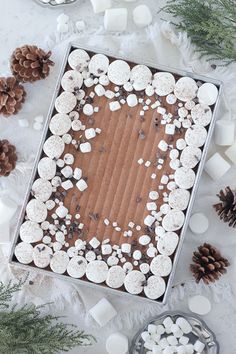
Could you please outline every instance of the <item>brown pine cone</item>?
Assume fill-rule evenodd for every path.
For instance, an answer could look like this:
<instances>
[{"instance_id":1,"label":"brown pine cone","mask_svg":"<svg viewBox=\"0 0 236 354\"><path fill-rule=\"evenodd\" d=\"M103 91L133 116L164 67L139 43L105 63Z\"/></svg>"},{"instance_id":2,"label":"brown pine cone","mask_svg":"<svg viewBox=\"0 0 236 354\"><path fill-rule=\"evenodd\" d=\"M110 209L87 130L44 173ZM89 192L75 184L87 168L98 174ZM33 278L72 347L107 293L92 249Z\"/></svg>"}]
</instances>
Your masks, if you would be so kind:
<instances>
[{"instance_id":1,"label":"brown pine cone","mask_svg":"<svg viewBox=\"0 0 236 354\"><path fill-rule=\"evenodd\" d=\"M214 205L213 206L220 218L220 219L229 224L229 226L236 228L236 194L234 190L233 192L229 186L224 189L226 190L220 190L219 194L216 195L219 197L220 202Z\"/></svg>"},{"instance_id":2,"label":"brown pine cone","mask_svg":"<svg viewBox=\"0 0 236 354\"><path fill-rule=\"evenodd\" d=\"M228 260L222 257L219 251L213 246L209 244L205 243L198 247L198 251L194 251L192 260L195 263L190 265L190 268L198 284L202 279L206 285L217 280L227 271L226 269L230 264Z\"/></svg>"},{"instance_id":3,"label":"brown pine cone","mask_svg":"<svg viewBox=\"0 0 236 354\"><path fill-rule=\"evenodd\" d=\"M16 150L15 146L11 144L10 143L8 140L0 140L0 176L8 176L13 169L15 168L17 159Z\"/></svg>"},{"instance_id":4,"label":"brown pine cone","mask_svg":"<svg viewBox=\"0 0 236 354\"><path fill-rule=\"evenodd\" d=\"M0 77L0 114L2 114L5 116L9 116L18 113L22 106L22 104L25 100L26 93L23 86L17 82L17 81L15 77L10 77L6 78L4 77Z\"/></svg>"},{"instance_id":5,"label":"brown pine cone","mask_svg":"<svg viewBox=\"0 0 236 354\"><path fill-rule=\"evenodd\" d=\"M13 53L11 57L11 69L13 74L17 79L18 81L25 82L33 82L42 79L46 78L49 74L50 70L50 66L54 66L54 62L49 59L51 55L51 50L47 53L40 48L36 46L25 45L25 46L16 49Z\"/></svg>"}]
</instances>

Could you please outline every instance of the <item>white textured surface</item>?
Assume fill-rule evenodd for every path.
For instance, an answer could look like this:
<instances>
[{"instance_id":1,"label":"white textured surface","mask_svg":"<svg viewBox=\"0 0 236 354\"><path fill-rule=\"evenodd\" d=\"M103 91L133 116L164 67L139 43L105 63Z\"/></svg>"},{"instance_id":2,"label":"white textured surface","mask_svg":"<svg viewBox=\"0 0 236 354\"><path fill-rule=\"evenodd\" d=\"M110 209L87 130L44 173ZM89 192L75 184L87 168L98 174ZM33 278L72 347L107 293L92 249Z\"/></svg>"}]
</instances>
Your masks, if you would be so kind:
<instances>
[{"instance_id":1,"label":"white textured surface","mask_svg":"<svg viewBox=\"0 0 236 354\"><path fill-rule=\"evenodd\" d=\"M186 283L185 287L178 285L173 292L167 308L187 311L187 299L189 295L202 293L210 298L213 304L212 312L204 318L215 332L221 345L221 354L236 354L236 341L234 333L236 320L236 310L235 299L230 289L230 284L235 292L235 254L236 240L235 231L219 221L212 207L216 199L215 195L219 189L228 185L236 188L235 177L236 168L234 167L220 180L214 183L208 176L203 175L194 207L194 212L202 211L209 218L210 226L206 235L194 235L188 230L174 282L176 284ZM16 169L9 178L0 178L0 195L5 194L9 196L20 205L22 203L27 182L42 132L33 130L34 117L40 115L46 116L63 54L64 44L58 45L70 35L59 35L56 31L56 19L62 10L51 10L40 7L30 0L5 1L0 13L1 54L0 63L0 74L8 74L8 58L15 47L25 44L33 44L42 45L45 49L54 47L53 55L56 65L49 79L25 86L28 96L23 109L16 117L0 118L0 138L7 138L18 147L19 161ZM193 52L185 35L176 36L167 24L163 28L164 37L159 29L160 20L154 15L154 25L148 30L144 29L140 30L130 23L127 32L121 35L107 35L103 28L103 15L94 16L89 0L85 0L72 7L65 8L64 12L70 16L73 21L84 20L86 24L84 32L77 33L73 24L69 22L70 34L81 42L135 58L136 56L148 61L155 61L163 64L190 70L224 80L227 105L231 107L230 113L222 104L220 116L235 117L236 112L235 93L236 74L235 66L213 70L203 61L199 61ZM93 291L83 286L77 287L32 273L30 276L35 285L26 286L18 301L22 302L28 299L38 304L55 300L56 312L68 316L68 321L73 322L96 336L98 341L94 347L74 350L70 353L105 354L105 342L108 335L118 330L128 334L131 338L147 318L161 312L159 305L140 302L135 299L106 294L105 290ZM191 276L188 268L193 250L203 241L208 241L220 248L223 254L230 259L231 263L228 273L218 284L210 287L198 286L191 282ZM106 296L120 314L101 330L84 312ZM114 6L126 6L130 9L129 18L131 18L131 9L142 2L129 3L114 0ZM141 3L147 3L155 15L157 11L157 0L146 0ZM19 128L17 120L27 118L30 122L30 128ZM7 274L3 257L0 268L1 280L6 280ZM209 153L209 157L216 151L223 152L224 148L216 148L212 143ZM13 275L18 276L23 274L15 270ZM7 254L9 248L5 247L1 249ZM15 217L12 224L16 222Z\"/></svg>"}]
</instances>

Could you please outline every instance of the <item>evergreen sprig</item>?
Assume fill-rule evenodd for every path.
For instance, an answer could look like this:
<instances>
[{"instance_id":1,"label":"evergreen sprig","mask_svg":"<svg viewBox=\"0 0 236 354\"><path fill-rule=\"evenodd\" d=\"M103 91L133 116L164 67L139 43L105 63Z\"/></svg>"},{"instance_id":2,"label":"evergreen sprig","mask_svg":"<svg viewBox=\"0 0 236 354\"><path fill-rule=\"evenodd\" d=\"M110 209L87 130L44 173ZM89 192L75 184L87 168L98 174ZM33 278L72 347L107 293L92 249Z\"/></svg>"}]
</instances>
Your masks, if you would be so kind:
<instances>
[{"instance_id":1,"label":"evergreen sprig","mask_svg":"<svg viewBox=\"0 0 236 354\"><path fill-rule=\"evenodd\" d=\"M166 5L161 9L179 20L176 22L172 22L176 27L178 29L186 32L196 46L196 50L200 52L200 54L208 57L207 60L221 61L222 64L229 64L236 61L236 0L168 0Z\"/></svg>"},{"instance_id":2,"label":"evergreen sprig","mask_svg":"<svg viewBox=\"0 0 236 354\"><path fill-rule=\"evenodd\" d=\"M19 283L14 283L10 280L6 286L4 283L0 282L0 308L7 308L9 307L9 303L12 299L14 293L19 291L22 287L22 286L25 282L27 278L27 276L25 279L21 279L17 282Z\"/></svg>"},{"instance_id":3,"label":"evergreen sprig","mask_svg":"<svg viewBox=\"0 0 236 354\"><path fill-rule=\"evenodd\" d=\"M3 308L0 312L0 354L55 354L61 352L66 352L77 346L87 346L92 344L96 340L90 335L88 335L76 328L76 326L59 322L61 317L51 315L44 312L47 305L40 306L30 305L26 305L19 307L15 305L10 307L9 302L11 301L13 293L19 290L24 282L25 281L19 281L16 285L11 282L6 285L0 282L0 297Z\"/></svg>"}]
</instances>

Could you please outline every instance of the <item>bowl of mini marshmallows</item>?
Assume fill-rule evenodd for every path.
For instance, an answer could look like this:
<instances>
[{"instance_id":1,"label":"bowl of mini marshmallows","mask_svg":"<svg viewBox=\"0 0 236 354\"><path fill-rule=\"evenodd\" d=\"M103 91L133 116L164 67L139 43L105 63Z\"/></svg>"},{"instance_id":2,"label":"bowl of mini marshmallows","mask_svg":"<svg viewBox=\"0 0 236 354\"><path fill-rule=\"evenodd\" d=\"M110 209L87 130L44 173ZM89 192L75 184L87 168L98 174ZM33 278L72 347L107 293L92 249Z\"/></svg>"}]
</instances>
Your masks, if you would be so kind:
<instances>
[{"instance_id":1,"label":"bowl of mini marshmallows","mask_svg":"<svg viewBox=\"0 0 236 354\"><path fill-rule=\"evenodd\" d=\"M79 0L33 0L36 2L41 5L45 6L54 7L65 5L73 4L77 2Z\"/></svg>"},{"instance_id":2,"label":"bowl of mini marshmallows","mask_svg":"<svg viewBox=\"0 0 236 354\"><path fill-rule=\"evenodd\" d=\"M219 346L215 338L215 336L202 320L196 317L179 312L166 312L158 317L150 321L135 337L132 343L130 354L219 354Z\"/></svg>"}]
</instances>

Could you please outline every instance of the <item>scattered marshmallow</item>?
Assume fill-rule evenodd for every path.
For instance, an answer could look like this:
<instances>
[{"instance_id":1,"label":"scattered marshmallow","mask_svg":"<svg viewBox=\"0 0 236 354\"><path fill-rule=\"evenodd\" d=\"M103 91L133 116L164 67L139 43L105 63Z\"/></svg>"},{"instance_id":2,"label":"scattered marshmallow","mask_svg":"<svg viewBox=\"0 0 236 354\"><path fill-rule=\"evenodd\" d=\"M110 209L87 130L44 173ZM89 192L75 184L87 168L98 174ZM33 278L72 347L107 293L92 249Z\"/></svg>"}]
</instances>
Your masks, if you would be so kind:
<instances>
[{"instance_id":1,"label":"scattered marshmallow","mask_svg":"<svg viewBox=\"0 0 236 354\"><path fill-rule=\"evenodd\" d=\"M81 143L80 146L80 151L83 153L87 153L91 152L92 148L91 149L91 144L88 142L84 143Z\"/></svg>"},{"instance_id":2,"label":"scattered marshmallow","mask_svg":"<svg viewBox=\"0 0 236 354\"><path fill-rule=\"evenodd\" d=\"M199 315L204 315L208 314L211 310L211 304L209 300L205 296L199 295L197 295L190 298L189 297L188 304L190 311L195 313Z\"/></svg>"},{"instance_id":3,"label":"scattered marshmallow","mask_svg":"<svg viewBox=\"0 0 236 354\"><path fill-rule=\"evenodd\" d=\"M109 105L111 111L116 111L120 109L121 107L120 103L117 101L112 101L114 102L110 102Z\"/></svg>"},{"instance_id":4,"label":"scattered marshmallow","mask_svg":"<svg viewBox=\"0 0 236 354\"><path fill-rule=\"evenodd\" d=\"M150 25L152 22L152 14L148 6L144 5L138 5L133 11L133 20L136 25L141 28Z\"/></svg>"},{"instance_id":5,"label":"scattered marshmallow","mask_svg":"<svg viewBox=\"0 0 236 354\"><path fill-rule=\"evenodd\" d=\"M94 319L101 327L105 326L109 321L117 315L117 312L110 302L107 299L103 298L93 307L89 310L89 313Z\"/></svg>"},{"instance_id":6,"label":"scattered marshmallow","mask_svg":"<svg viewBox=\"0 0 236 354\"><path fill-rule=\"evenodd\" d=\"M85 180L81 179L76 183L76 187L82 192L88 188L88 186Z\"/></svg>"},{"instance_id":7,"label":"scattered marshmallow","mask_svg":"<svg viewBox=\"0 0 236 354\"><path fill-rule=\"evenodd\" d=\"M218 153L216 153L210 157L207 161L204 168L205 172L215 181L219 179L224 175L225 175L230 168L232 166ZM231 151L234 149L228 148L232 150L230 150L225 152L227 156L230 155L231 157ZM235 148L236 150L236 146L235 144ZM234 156L231 158L235 158Z\"/></svg>"},{"instance_id":8,"label":"scattered marshmallow","mask_svg":"<svg viewBox=\"0 0 236 354\"><path fill-rule=\"evenodd\" d=\"M235 164L236 164L236 142L225 151L225 155Z\"/></svg>"},{"instance_id":9,"label":"scattered marshmallow","mask_svg":"<svg viewBox=\"0 0 236 354\"><path fill-rule=\"evenodd\" d=\"M108 353L109 354L124 354L128 353L128 349L129 347L128 339L126 336L119 332L117 332L112 334L107 338L106 343L106 349Z\"/></svg>"},{"instance_id":10,"label":"scattered marshmallow","mask_svg":"<svg viewBox=\"0 0 236 354\"><path fill-rule=\"evenodd\" d=\"M111 8L113 9L108 9L105 11L104 22L104 26L107 31L117 31L121 32L126 30L127 26L128 16L128 12L126 8ZM100 2L100 0L96 0L99 2Z\"/></svg>"},{"instance_id":11,"label":"scattered marshmallow","mask_svg":"<svg viewBox=\"0 0 236 354\"><path fill-rule=\"evenodd\" d=\"M62 218L66 218L65 217L68 213L68 209L64 206L62 205L58 207L55 211L55 212L58 216L58 217Z\"/></svg>"},{"instance_id":12,"label":"scattered marshmallow","mask_svg":"<svg viewBox=\"0 0 236 354\"><path fill-rule=\"evenodd\" d=\"M209 225L209 221L207 217L202 213L194 213L190 218L189 222L189 226L192 232L196 234L201 234L205 233L208 229Z\"/></svg>"},{"instance_id":13,"label":"scattered marshmallow","mask_svg":"<svg viewBox=\"0 0 236 354\"><path fill-rule=\"evenodd\" d=\"M218 145L223 146L227 146L232 145L234 141L235 131L235 125L233 121L228 120L224 119L216 120L214 133L215 135L215 143Z\"/></svg>"}]
</instances>

